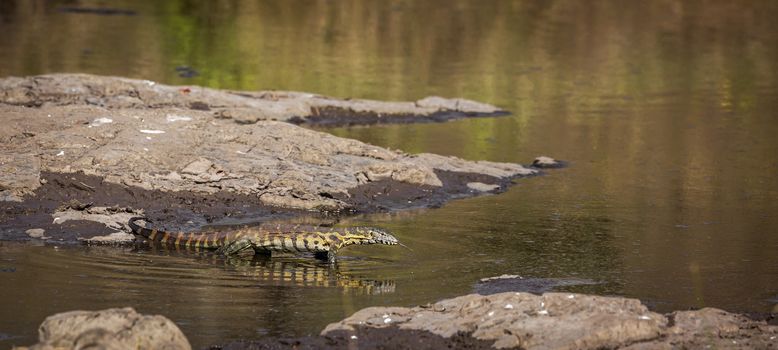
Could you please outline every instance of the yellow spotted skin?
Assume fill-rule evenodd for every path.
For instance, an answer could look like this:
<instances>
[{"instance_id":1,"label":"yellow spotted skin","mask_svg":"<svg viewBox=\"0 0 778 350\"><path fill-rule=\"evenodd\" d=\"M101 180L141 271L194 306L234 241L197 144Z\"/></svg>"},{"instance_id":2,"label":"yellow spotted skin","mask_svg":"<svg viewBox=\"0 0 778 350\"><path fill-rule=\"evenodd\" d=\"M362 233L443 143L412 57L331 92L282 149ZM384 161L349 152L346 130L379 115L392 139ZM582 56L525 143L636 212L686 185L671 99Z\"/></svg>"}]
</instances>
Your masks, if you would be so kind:
<instances>
[{"instance_id":1,"label":"yellow spotted skin","mask_svg":"<svg viewBox=\"0 0 778 350\"><path fill-rule=\"evenodd\" d=\"M195 233L173 233L147 228L136 223L145 218L133 218L128 222L133 233L158 244L180 246L198 249L217 249L228 255L235 254L250 248L256 253L285 252L295 253L302 252L314 253L318 257L323 259L334 260L334 253L340 249L352 245L372 244L395 245L399 244L398 240L390 234L380 229L367 227L333 228L299 225L287 225L263 226L225 232Z\"/></svg>"}]
</instances>

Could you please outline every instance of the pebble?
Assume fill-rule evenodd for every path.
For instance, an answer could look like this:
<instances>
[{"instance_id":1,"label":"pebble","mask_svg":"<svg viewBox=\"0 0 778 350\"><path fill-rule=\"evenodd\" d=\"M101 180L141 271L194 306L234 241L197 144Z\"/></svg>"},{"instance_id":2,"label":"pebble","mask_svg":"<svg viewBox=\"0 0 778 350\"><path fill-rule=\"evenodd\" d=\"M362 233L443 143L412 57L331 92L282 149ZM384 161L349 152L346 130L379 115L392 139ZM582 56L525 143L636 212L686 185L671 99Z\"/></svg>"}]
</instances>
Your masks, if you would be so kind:
<instances>
[{"instance_id":1,"label":"pebble","mask_svg":"<svg viewBox=\"0 0 778 350\"><path fill-rule=\"evenodd\" d=\"M539 156L533 161L532 166L538 168L559 168L564 166L564 163L558 161L553 158L545 156Z\"/></svg>"},{"instance_id":2,"label":"pebble","mask_svg":"<svg viewBox=\"0 0 778 350\"><path fill-rule=\"evenodd\" d=\"M33 238L40 238L44 237L45 230L40 228L32 228L34 229L29 229L24 232L29 236Z\"/></svg>"}]
</instances>

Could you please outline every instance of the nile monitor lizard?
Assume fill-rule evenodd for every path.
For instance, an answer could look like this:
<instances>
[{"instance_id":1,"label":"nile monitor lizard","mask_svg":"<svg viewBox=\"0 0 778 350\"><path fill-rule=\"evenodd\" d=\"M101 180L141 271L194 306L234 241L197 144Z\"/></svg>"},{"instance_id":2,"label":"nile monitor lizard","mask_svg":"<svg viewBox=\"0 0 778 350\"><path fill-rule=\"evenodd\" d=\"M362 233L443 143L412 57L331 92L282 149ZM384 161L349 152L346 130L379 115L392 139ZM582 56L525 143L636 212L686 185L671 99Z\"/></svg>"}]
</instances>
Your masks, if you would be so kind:
<instances>
[{"instance_id":1,"label":"nile monitor lizard","mask_svg":"<svg viewBox=\"0 0 778 350\"><path fill-rule=\"evenodd\" d=\"M253 249L255 253L286 252L313 252L317 258L334 261L336 252L340 249L350 245L371 244L394 245L401 245L395 237L381 229L366 227L332 228L298 225L280 225L269 227L255 227L225 232L197 233L193 232L187 233L180 232L172 233L143 227L137 224L138 220L150 221L141 217L134 217L129 220L129 225L133 233L141 236L151 241L166 245L172 245L196 248L215 249L219 252L228 255L237 254L248 249Z\"/></svg>"}]
</instances>

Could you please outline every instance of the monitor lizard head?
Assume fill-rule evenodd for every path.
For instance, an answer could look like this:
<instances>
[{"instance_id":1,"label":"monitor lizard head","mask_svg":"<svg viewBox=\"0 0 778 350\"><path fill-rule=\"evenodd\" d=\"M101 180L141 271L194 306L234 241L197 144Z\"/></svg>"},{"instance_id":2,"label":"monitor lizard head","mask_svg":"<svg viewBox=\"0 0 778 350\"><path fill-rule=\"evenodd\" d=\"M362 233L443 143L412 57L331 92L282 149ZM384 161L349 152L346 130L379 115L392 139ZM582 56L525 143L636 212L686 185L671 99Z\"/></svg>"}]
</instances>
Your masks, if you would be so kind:
<instances>
[{"instance_id":1,"label":"monitor lizard head","mask_svg":"<svg viewBox=\"0 0 778 350\"><path fill-rule=\"evenodd\" d=\"M351 245L369 245L373 244L388 245L398 245L399 243L398 239L388 232L379 228L365 227L353 227L346 230L341 234L339 248Z\"/></svg>"}]
</instances>

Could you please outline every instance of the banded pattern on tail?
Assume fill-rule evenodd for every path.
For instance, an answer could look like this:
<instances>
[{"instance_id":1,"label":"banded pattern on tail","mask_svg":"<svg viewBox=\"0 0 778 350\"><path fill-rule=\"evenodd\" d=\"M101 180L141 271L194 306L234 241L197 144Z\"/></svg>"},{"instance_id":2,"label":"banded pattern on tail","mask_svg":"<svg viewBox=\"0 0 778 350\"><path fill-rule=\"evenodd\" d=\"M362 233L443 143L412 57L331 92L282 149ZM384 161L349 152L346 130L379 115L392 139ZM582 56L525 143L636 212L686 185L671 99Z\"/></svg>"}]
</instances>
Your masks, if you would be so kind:
<instances>
[{"instance_id":1,"label":"banded pattern on tail","mask_svg":"<svg viewBox=\"0 0 778 350\"><path fill-rule=\"evenodd\" d=\"M138 225L137 221L143 220L149 223L149 220L141 217L134 217L130 219L128 224L134 234L142 236L150 241L165 245L172 245L196 248L217 248L223 246L228 239L228 233L221 232L205 233L197 233L191 232L187 233L181 232L173 233L156 229L151 229Z\"/></svg>"},{"instance_id":2,"label":"banded pattern on tail","mask_svg":"<svg viewBox=\"0 0 778 350\"><path fill-rule=\"evenodd\" d=\"M332 228L298 225L288 225L262 226L226 232L196 233L192 232L188 233L181 232L175 233L149 228L140 225L136 222L143 220L149 223L147 219L139 217L129 219L129 225L133 233L158 244L208 249L217 249L226 254L236 254L249 248L257 252L310 252L330 260L334 259L334 253L341 248L351 245L373 244L396 245L400 244L394 236L380 229L366 227Z\"/></svg>"}]
</instances>

